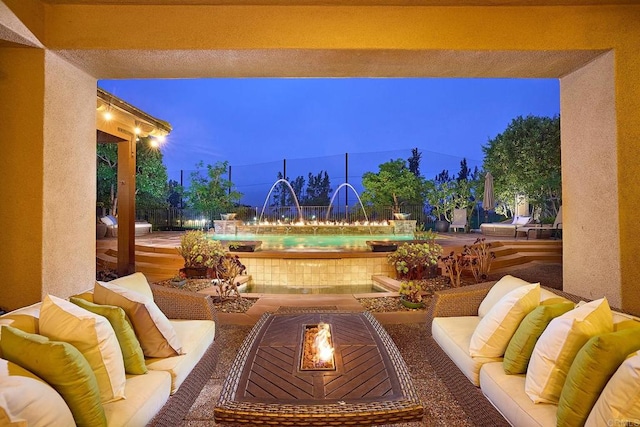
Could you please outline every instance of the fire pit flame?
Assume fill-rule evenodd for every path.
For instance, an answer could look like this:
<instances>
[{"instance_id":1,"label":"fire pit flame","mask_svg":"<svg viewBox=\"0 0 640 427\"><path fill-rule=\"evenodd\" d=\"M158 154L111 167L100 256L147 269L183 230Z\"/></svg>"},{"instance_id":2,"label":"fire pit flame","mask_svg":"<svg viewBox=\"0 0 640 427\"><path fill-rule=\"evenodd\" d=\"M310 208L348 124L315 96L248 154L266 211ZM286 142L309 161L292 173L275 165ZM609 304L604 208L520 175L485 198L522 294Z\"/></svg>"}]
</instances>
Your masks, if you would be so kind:
<instances>
[{"instance_id":1,"label":"fire pit flame","mask_svg":"<svg viewBox=\"0 0 640 427\"><path fill-rule=\"evenodd\" d=\"M300 362L300 369L304 371L312 371L335 370L334 349L331 336L331 329L329 324L324 323L320 323L315 325L304 325L303 332L303 344Z\"/></svg>"},{"instance_id":2,"label":"fire pit flame","mask_svg":"<svg viewBox=\"0 0 640 427\"><path fill-rule=\"evenodd\" d=\"M329 325L325 323L319 323L318 326L318 332L317 332L314 344L314 350L315 354L314 356L315 362L328 362L332 360L334 351L334 348L331 346L330 341L331 333L330 335Z\"/></svg>"}]
</instances>

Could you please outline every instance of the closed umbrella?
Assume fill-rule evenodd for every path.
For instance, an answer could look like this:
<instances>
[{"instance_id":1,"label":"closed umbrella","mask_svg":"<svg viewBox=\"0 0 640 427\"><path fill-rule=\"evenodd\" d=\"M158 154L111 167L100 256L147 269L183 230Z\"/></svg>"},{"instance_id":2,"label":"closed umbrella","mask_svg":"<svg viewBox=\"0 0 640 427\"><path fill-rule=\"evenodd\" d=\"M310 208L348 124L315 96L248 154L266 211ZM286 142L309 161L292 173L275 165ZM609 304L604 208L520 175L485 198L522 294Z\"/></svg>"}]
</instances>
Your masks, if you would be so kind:
<instances>
[{"instance_id":1,"label":"closed umbrella","mask_svg":"<svg viewBox=\"0 0 640 427\"><path fill-rule=\"evenodd\" d=\"M493 177L491 172L487 172L485 178L485 182L483 200L482 206L485 213L485 222L488 222L488 211L493 210L495 204L493 182Z\"/></svg>"}]
</instances>

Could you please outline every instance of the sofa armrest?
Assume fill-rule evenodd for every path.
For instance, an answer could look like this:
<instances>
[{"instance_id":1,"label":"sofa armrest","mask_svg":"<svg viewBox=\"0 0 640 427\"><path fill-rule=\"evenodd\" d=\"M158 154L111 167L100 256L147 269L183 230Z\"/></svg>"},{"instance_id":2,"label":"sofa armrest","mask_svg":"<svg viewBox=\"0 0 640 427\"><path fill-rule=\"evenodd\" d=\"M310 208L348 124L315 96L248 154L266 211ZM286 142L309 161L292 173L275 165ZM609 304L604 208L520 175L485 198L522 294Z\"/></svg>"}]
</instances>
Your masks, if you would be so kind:
<instances>
[{"instance_id":1,"label":"sofa armrest","mask_svg":"<svg viewBox=\"0 0 640 427\"><path fill-rule=\"evenodd\" d=\"M466 286L435 292L432 298L427 311L427 320L430 322L434 317L477 316L480 304L496 281L491 281L473 285Z\"/></svg>"},{"instance_id":2,"label":"sofa armrest","mask_svg":"<svg viewBox=\"0 0 640 427\"><path fill-rule=\"evenodd\" d=\"M153 293L154 301L165 315L170 319L201 320L212 320L217 322L217 313L210 295L200 294L189 291L153 284L149 284Z\"/></svg>"}]
</instances>

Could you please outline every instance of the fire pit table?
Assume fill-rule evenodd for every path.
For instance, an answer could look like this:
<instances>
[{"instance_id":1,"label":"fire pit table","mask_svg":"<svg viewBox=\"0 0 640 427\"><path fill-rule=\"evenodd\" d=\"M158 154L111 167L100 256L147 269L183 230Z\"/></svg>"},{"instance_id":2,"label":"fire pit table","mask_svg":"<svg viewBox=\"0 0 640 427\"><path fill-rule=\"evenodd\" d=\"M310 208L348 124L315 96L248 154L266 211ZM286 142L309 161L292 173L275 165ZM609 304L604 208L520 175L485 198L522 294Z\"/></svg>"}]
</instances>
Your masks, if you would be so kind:
<instances>
[{"instance_id":1,"label":"fire pit table","mask_svg":"<svg viewBox=\"0 0 640 427\"><path fill-rule=\"evenodd\" d=\"M296 426L363 425L387 424L422 420L424 409L413 386L407 367L391 338L375 318L369 312L306 312L283 314L264 314L246 338L232 366L214 410L214 417L217 422ZM303 339L309 329L327 323L331 332L330 341L334 349L332 362L317 369L302 368Z\"/></svg>"}]
</instances>

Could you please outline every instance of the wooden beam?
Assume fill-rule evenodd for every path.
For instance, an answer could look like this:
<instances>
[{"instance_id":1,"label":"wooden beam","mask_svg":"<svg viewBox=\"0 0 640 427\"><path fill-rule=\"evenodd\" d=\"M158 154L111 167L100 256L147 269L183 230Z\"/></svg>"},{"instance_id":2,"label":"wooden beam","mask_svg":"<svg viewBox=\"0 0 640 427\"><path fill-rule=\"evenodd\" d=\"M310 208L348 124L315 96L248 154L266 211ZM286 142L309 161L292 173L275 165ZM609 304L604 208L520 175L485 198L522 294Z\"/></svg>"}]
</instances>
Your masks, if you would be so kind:
<instances>
[{"instance_id":1,"label":"wooden beam","mask_svg":"<svg viewBox=\"0 0 640 427\"><path fill-rule=\"evenodd\" d=\"M136 137L132 132L128 140L118 143L118 249L117 272L120 277L135 272L135 198ZM124 129L120 129L121 132L130 133Z\"/></svg>"}]
</instances>

